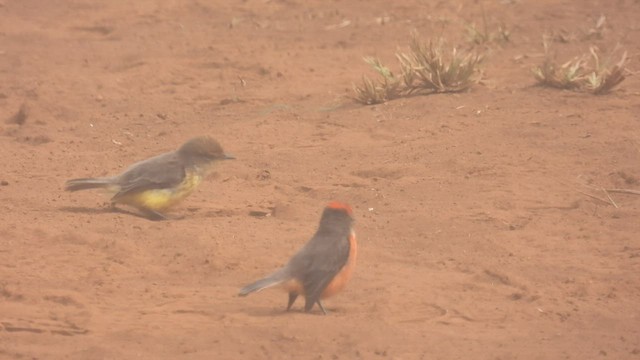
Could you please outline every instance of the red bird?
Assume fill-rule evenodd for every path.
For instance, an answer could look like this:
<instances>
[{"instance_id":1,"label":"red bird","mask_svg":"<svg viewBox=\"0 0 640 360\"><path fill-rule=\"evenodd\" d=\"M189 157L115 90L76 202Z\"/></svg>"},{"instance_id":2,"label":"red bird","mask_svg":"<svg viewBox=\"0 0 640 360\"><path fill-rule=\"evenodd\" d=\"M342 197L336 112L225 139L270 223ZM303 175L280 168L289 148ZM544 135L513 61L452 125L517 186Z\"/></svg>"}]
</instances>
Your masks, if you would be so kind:
<instances>
[{"instance_id":1,"label":"red bird","mask_svg":"<svg viewBox=\"0 0 640 360\"><path fill-rule=\"evenodd\" d=\"M305 299L305 311L309 312L316 303L326 316L327 313L320 300L329 297L342 290L352 275L356 260L357 250L356 236L352 227L353 221L353 215L351 207L347 204L335 201L328 204L321 216L319 227L315 234L289 261L287 265L272 274L241 289L239 296L244 296L279 284L289 293L288 312L299 295L303 295Z\"/></svg>"}]
</instances>

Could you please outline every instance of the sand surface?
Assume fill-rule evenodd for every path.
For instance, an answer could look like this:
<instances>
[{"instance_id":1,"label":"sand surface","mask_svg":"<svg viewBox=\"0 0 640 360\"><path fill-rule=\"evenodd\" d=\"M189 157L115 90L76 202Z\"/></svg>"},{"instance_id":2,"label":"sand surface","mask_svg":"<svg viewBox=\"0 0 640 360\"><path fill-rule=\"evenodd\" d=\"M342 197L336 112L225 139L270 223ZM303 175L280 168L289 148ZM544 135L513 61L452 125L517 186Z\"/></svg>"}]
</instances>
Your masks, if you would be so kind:
<instances>
[{"instance_id":1,"label":"sand surface","mask_svg":"<svg viewBox=\"0 0 640 360\"><path fill-rule=\"evenodd\" d=\"M594 45L610 51L619 42L629 53L631 70L639 70L640 34L638 1L365 1L1 0L0 5L0 154L0 359L640 359L640 195L611 193L611 202L601 188L640 189L640 80L632 75L612 94L600 96L537 87L529 69L542 61L541 33L556 34L553 46L562 62ZM407 48L412 30L426 39L444 34L449 42L468 49L465 24L482 25L482 3L491 32L503 23L511 32L510 43L488 43L482 83L468 92L405 98L374 106L361 106L346 98L363 74L374 75L361 57L377 55L397 71L394 53ZM176 148L187 139L202 133L216 137L238 160L222 163L193 195L171 212L178 220L159 222L109 210L108 197L98 191L64 193L64 182L69 178L116 174L133 162ZM288 296L274 289L244 298L235 297L240 287L281 266L314 232L323 206L333 198L353 205L359 242L358 268L346 290L325 302L329 316L284 310ZM603 34L588 35L601 13L607 17ZM24 103L27 115L22 124L10 122Z\"/></svg>"}]
</instances>

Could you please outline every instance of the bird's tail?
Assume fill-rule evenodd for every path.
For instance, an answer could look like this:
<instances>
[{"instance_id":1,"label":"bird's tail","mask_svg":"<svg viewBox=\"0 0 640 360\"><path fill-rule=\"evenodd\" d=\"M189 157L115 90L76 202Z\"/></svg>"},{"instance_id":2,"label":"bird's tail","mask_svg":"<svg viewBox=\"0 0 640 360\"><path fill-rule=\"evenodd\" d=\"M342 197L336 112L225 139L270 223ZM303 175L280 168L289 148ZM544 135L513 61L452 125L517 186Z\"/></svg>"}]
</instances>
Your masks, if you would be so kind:
<instances>
[{"instance_id":1,"label":"bird's tail","mask_svg":"<svg viewBox=\"0 0 640 360\"><path fill-rule=\"evenodd\" d=\"M106 188L112 185L112 178L80 178L76 179L68 180L65 185L65 191L76 191L88 189L99 188Z\"/></svg>"},{"instance_id":2,"label":"bird's tail","mask_svg":"<svg viewBox=\"0 0 640 360\"><path fill-rule=\"evenodd\" d=\"M267 277L250 284L246 286L241 289L238 295L241 296L246 296L254 292L258 292L262 290L282 283L288 280L285 269L283 269Z\"/></svg>"}]
</instances>

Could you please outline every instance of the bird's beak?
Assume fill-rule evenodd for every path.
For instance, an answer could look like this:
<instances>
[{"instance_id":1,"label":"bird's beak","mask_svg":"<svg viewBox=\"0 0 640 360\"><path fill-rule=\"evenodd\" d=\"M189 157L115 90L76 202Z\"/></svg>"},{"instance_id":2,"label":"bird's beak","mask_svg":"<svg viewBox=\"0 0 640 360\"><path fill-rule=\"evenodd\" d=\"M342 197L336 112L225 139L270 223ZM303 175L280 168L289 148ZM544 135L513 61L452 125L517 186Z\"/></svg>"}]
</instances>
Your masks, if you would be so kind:
<instances>
[{"instance_id":1,"label":"bird's beak","mask_svg":"<svg viewBox=\"0 0 640 360\"><path fill-rule=\"evenodd\" d=\"M231 154L225 153L224 156L223 160L232 160L237 158Z\"/></svg>"}]
</instances>

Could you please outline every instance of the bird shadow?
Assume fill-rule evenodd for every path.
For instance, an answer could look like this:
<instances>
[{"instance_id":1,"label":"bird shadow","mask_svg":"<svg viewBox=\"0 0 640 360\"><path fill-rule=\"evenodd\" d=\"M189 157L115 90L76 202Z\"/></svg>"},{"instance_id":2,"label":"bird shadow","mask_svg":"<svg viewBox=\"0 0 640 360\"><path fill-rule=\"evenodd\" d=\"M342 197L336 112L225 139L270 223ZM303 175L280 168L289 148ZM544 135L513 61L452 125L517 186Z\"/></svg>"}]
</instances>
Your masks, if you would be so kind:
<instances>
[{"instance_id":1,"label":"bird shadow","mask_svg":"<svg viewBox=\"0 0 640 360\"><path fill-rule=\"evenodd\" d=\"M258 317L268 317L291 316L301 315L310 316L325 316L322 312L317 309L314 309L309 312L305 312L302 308L293 308L287 311L284 307L282 308L275 308L253 307L254 306L245 308L243 312L249 316ZM328 314L331 314L336 309L328 309L327 307Z\"/></svg>"},{"instance_id":2,"label":"bird shadow","mask_svg":"<svg viewBox=\"0 0 640 360\"><path fill-rule=\"evenodd\" d=\"M288 311L284 309L273 308L269 308L249 307L250 308L245 308L243 312L248 315L254 317L272 317L287 316L291 316L295 314L302 313L301 311L291 310Z\"/></svg>"},{"instance_id":3,"label":"bird shadow","mask_svg":"<svg viewBox=\"0 0 640 360\"><path fill-rule=\"evenodd\" d=\"M122 214L136 217L141 218L148 220L154 221L165 220L165 218L154 217L154 216L142 214L136 212L118 208L116 207L97 208L81 207L76 207L66 206L59 209L64 212L75 213L92 214L96 215L101 214Z\"/></svg>"}]
</instances>

